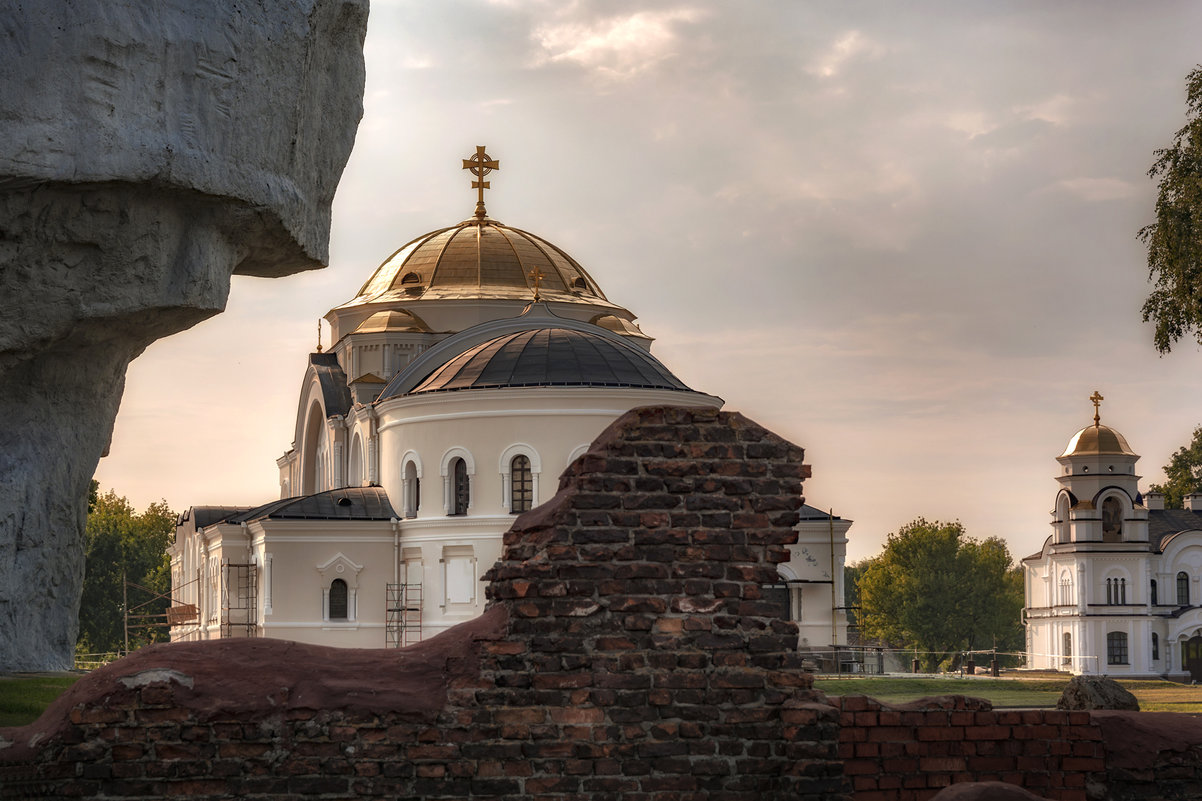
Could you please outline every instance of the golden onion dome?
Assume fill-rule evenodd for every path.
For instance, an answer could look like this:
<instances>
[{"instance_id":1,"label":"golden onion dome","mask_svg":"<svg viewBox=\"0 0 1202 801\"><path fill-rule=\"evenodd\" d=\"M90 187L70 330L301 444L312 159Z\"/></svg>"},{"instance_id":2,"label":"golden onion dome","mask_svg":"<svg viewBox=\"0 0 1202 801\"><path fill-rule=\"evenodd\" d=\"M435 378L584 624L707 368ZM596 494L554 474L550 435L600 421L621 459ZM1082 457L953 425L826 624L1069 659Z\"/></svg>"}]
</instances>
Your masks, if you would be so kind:
<instances>
[{"instance_id":1,"label":"golden onion dome","mask_svg":"<svg viewBox=\"0 0 1202 801\"><path fill-rule=\"evenodd\" d=\"M368 317L354 329L354 333L410 332L415 333L429 333L431 330L426 323L417 316L403 309L393 309L378 312Z\"/></svg>"},{"instance_id":2,"label":"golden onion dome","mask_svg":"<svg viewBox=\"0 0 1202 801\"><path fill-rule=\"evenodd\" d=\"M529 301L537 288L542 300L611 306L598 285L579 263L557 246L531 233L484 218L470 220L420 236L399 249L380 265L347 306L371 303L463 299L508 299Z\"/></svg>"},{"instance_id":3,"label":"golden onion dome","mask_svg":"<svg viewBox=\"0 0 1202 801\"><path fill-rule=\"evenodd\" d=\"M1074 456L1084 456L1108 454L1133 456L1135 455L1122 434L1107 426L1096 424L1082 429L1071 438L1065 450L1059 458Z\"/></svg>"}]
</instances>

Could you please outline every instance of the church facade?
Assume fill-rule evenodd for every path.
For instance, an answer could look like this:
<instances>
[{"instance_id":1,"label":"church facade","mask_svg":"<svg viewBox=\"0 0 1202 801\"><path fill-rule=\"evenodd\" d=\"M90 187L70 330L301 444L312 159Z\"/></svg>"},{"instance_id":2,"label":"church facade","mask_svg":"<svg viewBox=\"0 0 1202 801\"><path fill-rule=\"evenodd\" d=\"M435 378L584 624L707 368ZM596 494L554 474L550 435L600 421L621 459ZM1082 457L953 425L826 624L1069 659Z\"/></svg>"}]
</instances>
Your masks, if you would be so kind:
<instances>
[{"instance_id":1,"label":"church facade","mask_svg":"<svg viewBox=\"0 0 1202 801\"><path fill-rule=\"evenodd\" d=\"M1023 558L1026 597L1024 613L1029 666L1075 673L1120 676L1162 676L1177 679L1202 680L1202 495L1188 496L1185 509L1164 509L1164 496L1158 493L1140 494L1135 464L1139 459L1121 433L1100 423L1100 395L1094 393L1095 423L1076 432L1059 458L1058 490L1053 511L1052 532L1039 553Z\"/></svg>"},{"instance_id":2,"label":"church facade","mask_svg":"<svg viewBox=\"0 0 1202 801\"><path fill-rule=\"evenodd\" d=\"M475 215L463 222L416 238L384 260L352 299L328 311L332 347L310 354L300 385L293 446L278 459L280 498L256 508L196 506L181 516L170 553L173 587L172 640L265 636L340 646L397 648L431 636L484 611L482 575L500 555L502 536L516 515L552 498L560 474L611 421L630 409L651 404L721 408L722 399L689 388L650 353L651 342L629 310L610 301L590 274L564 251L539 236L489 219L484 204L485 175L500 166L480 148L465 164L479 192ZM793 560L781 566L782 613L799 620L804 644L846 643L842 580L848 522L813 509L801 523Z\"/></svg>"}]
</instances>

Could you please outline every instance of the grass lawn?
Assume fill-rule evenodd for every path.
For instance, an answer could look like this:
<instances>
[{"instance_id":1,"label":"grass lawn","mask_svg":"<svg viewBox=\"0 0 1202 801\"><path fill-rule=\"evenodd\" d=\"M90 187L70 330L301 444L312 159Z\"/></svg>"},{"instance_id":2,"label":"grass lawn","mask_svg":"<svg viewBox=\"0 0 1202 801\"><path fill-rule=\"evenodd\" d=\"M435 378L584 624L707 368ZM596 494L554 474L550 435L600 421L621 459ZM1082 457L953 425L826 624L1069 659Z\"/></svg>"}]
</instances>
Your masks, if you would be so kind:
<instances>
[{"instance_id":1,"label":"grass lawn","mask_svg":"<svg viewBox=\"0 0 1202 801\"><path fill-rule=\"evenodd\" d=\"M1054 707L1068 681L1067 677L1013 678L917 678L882 676L881 677L817 678L815 688L829 695L866 695L888 703L902 703L928 696L955 694L986 698L996 707ZM1202 686L1191 686L1160 680L1120 680L1121 684L1136 696L1142 710L1202 713Z\"/></svg>"},{"instance_id":2,"label":"grass lawn","mask_svg":"<svg viewBox=\"0 0 1202 801\"><path fill-rule=\"evenodd\" d=\"M79 679L82 675L70 674L58 675L0 676L0 727L27 725L37 719L48 705Z\"/></svg>"}]
</instances>

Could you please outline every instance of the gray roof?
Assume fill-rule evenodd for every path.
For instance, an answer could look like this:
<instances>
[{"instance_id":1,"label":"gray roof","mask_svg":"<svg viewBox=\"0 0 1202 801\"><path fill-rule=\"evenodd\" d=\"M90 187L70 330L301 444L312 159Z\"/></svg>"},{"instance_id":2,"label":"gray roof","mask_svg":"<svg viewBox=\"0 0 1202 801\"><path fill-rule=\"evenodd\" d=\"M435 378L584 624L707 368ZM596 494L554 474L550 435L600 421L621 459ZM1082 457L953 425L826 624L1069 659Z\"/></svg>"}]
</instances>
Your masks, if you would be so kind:
<instances>
[{"instance_id":1,"label":"gray roof","mask_svg":"<svg viewBox=\"0 0 1202 801\"><path fill-rule=\"evenodd\" d=\"M195 526L198 530L222 521L234 515L248 511L253 507L239 506L194 506L180 516L178 523L182 524L190 519L194 520Z\"/></svg>"},{"instance_id":2,"label":"gray roof","mask_svg":"<svg viewBox=\"0 0 1202 801\"><path fill-rule=\"evenodd\" d=\"M327 416L345 416L352 407L352 400L347 377L338 362L336 354L330 353L310 353L309 358L320 385Z\"/></svg>"},{"instance_id":3,"label":"gray roof","mask_svg":"<svg viewBox=\"0 0 1202 801\"><path fill-rule=\"evenodd\" d=\"M356 520L387 520L397 517L384 490L378 486L354 488L341 488L311 495L283 499L271 502L229 518L225 522L236 524L256 520L271 519Z\"/></svg>"},{"instance_id":4,"label":"gray roof","mask_svg":"<svg viewBox=\"0 0 1202 801\"><path fill-rule=\"evenodd\" d=\"M816 519L823 520L829 519L838 520L842 518L837 515L833 515L827 511L805 504L800 508L800 520L814 520Z\"/></svg>"},{"instance_id":5,"label":"gray roof","mask_svg":"<svg viewBox=\"0 0 1202 801\"><path fill-rule=\"evenodd\" d=\"M541 327L502 335L472 347L456 356L435 370L408 393L513 387L562 386L622 387L692 391L661 363L645 351L616 337L559 327Z\"/></svg>"},{"instance_id":6,"label":"gray roof","mask_svg":"<svg viewBox=\"0 0 1202 801\"><path fill-rule=\"evenodd\" d=\"M1155 550L1162 551L1166 540L1173 535L1188 530L1202 530L1202 513L1184 509L1149 510L1149 541Z\"/></svg>"}]
</instances>

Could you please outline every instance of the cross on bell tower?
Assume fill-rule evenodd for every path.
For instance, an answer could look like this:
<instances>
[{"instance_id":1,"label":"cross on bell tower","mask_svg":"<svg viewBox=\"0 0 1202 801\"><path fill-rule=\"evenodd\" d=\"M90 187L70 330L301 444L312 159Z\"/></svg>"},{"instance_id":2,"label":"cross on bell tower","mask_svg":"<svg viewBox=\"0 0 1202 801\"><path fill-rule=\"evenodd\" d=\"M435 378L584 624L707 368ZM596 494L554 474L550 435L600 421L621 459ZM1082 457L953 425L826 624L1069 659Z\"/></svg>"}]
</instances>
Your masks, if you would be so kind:
<instances>
[{"instance_id":1,"label":"cross on bell tower","mask_svg":"<svg viewBox=\"0 0 1202 801\"><path fill-rule=\"evenodd\" d=\"M1089 399L1093 402L1095 409L1094 422L1096 427L1100 425L1100 402L1105 399L1096 389Z\"/></svg>"},{"instance_id":2,"label":"cross on bell tower","mask_svg":"<svg viewBox=\"0 0 1202 801\"><path fill-rule=\"evenodd\" d=\"M479 180L473 180L471 186L478 190L478 200L474 216L478 219L482 220L486 218L486 213L484 201L484 190L490 188L490 182L482 179L493 170L499 170L499 161L490 157L486 152L485 146L477 146L475 154L469 159L462 159L463 169L469 170Z\"/></svg>"}]
</instances>

